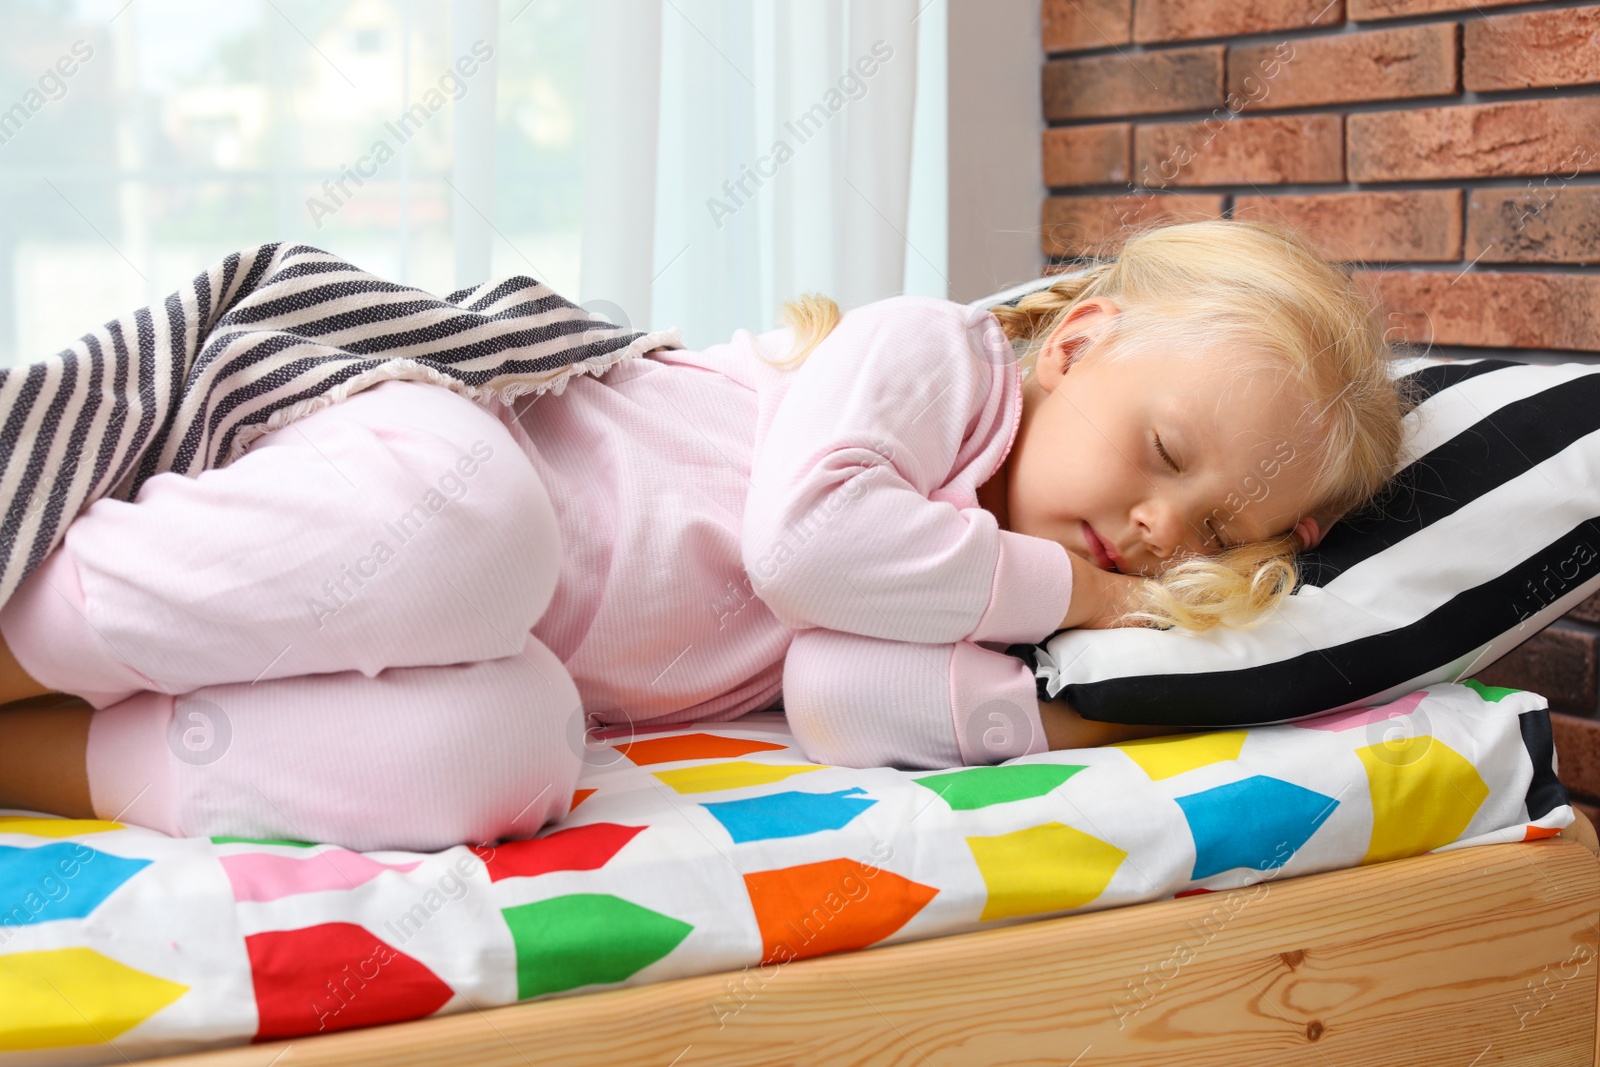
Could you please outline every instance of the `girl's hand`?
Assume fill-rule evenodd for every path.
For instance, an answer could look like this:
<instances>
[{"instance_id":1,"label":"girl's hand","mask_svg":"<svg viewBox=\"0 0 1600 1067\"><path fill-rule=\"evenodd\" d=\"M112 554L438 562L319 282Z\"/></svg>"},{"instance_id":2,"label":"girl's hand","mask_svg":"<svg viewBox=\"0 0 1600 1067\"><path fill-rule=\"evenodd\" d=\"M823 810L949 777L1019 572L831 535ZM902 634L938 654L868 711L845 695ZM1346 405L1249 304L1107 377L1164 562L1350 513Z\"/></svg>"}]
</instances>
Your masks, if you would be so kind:
<instances>
[{"instance_id":1,"label":"girl's hand","mask_svg":"<svg viewBox=\"0 0 1600 1067\"><path fill-rule=\"evenodd\" d=\"M1073 588L1071 602L1060 628L1103 629L1123 625L1117 621L1123 614L1135 606L1141 586L1150 579L1103 570L1087 559L1069 551L1068 555L1073 567Z\"/></svg>"}]
</instances>

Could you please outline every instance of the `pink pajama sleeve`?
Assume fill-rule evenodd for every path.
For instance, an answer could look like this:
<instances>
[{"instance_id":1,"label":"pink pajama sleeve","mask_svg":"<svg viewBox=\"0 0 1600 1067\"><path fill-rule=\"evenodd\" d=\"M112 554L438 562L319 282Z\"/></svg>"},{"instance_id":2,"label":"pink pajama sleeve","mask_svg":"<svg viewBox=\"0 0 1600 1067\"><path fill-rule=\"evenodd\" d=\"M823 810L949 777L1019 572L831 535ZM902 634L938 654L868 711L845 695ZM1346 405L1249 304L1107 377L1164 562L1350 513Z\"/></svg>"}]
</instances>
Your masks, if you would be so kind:
<instances>
[{"instance_id":1,"label":"pink pajama sleeve","mask_svg":"<svg viewBox=\"0 0 1600 1067\"><path fill-rule=\"evenodd\" d=\"M1014 354L992 315L933 298L903 295L852 310L801 364L756 449L740 549L755 591L779 619L795 630L817 627L885 639L944 644L956 641L1010 643L1041 641L1060 625L1072 599L1072 569L1067 550L1055 541L1001 529L994 514L976 505L976 487L1000 465L1017 429L1008 414L1021 408L1021 385Z\"/></svg>"},{"instance_id":2,"label":"pink pajama sleeve","mask_svg":"<svg viewBox=\"0 0 1600 1067\"><path fill-rule=\"evenodd\" d=\"M815 762L853 767L887 766L926 769L992 764L1049 750L1039 713L1034 673L1019 659L969 642L941 644L893 641L813 627L796 633L785 662L784 705L787 721L803 751Z\"/></svg>"}]
</instances>

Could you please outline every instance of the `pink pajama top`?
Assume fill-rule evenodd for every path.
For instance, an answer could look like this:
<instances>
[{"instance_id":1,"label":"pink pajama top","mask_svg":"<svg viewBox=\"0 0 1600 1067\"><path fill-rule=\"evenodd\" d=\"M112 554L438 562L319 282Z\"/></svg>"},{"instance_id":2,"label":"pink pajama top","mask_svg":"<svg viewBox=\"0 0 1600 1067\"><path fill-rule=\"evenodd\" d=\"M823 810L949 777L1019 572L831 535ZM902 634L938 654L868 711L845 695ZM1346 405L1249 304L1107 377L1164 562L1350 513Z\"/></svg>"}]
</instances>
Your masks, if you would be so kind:
<instances>
[{"instance_id":1,"label":"pink pajama top","mask_svg":"<svg viewBox=\"0 0 1600 1067\"><path fill-rule=\"evenodd\" d=\"M1002 650L1010 643L1037 643L1058 629L1073 592L1069 557L1057 542L1002 530L975 495L1006 457L1019 428L1023 393L1017 363L993 315L945 300L900 295L850 311L796 370L765 363L786 358L794 331L737 332L731 341L699 351L661 350L513 408L490 404L539 470L559 515L564 557L555 600L532 631L567 665L588 709L605 722L720 721L782 702L795 734L812 759L837 764L941 767L989 763L1046 750L1031 669Z\"/></svg>"}]
</instances>

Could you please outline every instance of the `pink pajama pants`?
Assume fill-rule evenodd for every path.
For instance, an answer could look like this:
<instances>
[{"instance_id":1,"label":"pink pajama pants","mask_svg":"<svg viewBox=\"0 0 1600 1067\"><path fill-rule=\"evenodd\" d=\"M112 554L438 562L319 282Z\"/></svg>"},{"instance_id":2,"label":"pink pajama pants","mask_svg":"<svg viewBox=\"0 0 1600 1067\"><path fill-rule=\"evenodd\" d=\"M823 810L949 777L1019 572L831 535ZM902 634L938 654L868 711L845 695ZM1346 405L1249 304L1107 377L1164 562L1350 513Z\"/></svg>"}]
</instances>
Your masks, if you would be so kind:
<instances>
[{"instance_id":1,"label":"pink pajama pants","mask_svg":"<svg viewBox=\"0 0 1600 1067\"><path fill-rule=\"evenodd\" d=\"M182 836L232 835L335 843L356 849L431 849L531 834L568 810L585 752L583 709L573 679L555 655L529 633L554 596L561 560L559 531L548 493L513 437L490 411L439 385L390 380L259 438L238 461L192 478L166 472L147 480L135 502L97 500L72 523L64 539L0 611L0 632L24 669L50 689L80 696L94 707L88 742L88 777L95 814Z\"/></svg>"}]
</instances>

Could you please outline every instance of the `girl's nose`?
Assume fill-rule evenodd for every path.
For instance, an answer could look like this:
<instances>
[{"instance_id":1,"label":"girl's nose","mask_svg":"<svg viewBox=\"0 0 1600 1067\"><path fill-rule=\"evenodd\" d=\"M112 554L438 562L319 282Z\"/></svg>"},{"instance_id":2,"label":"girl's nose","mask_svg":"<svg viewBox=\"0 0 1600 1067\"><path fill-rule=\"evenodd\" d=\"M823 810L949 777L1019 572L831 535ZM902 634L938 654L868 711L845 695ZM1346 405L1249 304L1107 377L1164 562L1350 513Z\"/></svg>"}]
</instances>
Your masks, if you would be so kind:
<instances>
[{"instance_id":1,"label":"girl's nose","mask_svg":"<svg viewBox=\"0 0 1600 1067\"><path fill-rule=\"evenodd\" d=\"M1143 501L1134 507L1131 517L1137 529L1154 555L1159 559L1165 561L1184 549L1199 551L1204 539L1196 533L1197 523L1189 521L1186 511L1174 502L1157 498Z\"/></svg>"}]
</instances>

